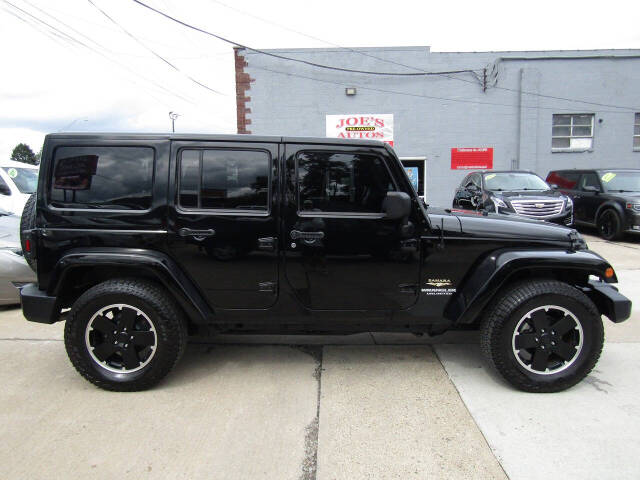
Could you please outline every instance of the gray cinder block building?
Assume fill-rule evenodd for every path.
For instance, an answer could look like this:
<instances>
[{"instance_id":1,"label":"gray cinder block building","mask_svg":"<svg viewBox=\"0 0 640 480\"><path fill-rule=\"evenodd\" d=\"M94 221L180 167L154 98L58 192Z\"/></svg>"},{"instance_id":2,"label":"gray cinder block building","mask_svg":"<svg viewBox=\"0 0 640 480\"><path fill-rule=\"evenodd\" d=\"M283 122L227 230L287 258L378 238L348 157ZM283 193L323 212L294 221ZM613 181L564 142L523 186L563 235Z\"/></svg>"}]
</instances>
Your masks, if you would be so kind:
<instances>
[{"instance_id":1,"label":"gray cinder block building","mask_svg":"<svg viewBox=\"0 0 640 480\"><path fill-rule=\"evenodd\" d=\"M283 49L266 52L310 63L296 62L241 48L235 49L238 133L314 136L345 136L345 130L337 127L352 124L346 136L378 136L377 124L386 121L396 152L418 178L417 189L431 204L449 206L455 189L469 169L478 167L531 170L544 177L550 169L600 167L640 167L640 50L547 51L447 53L431 52L429 46L346 49ZM400 75L379 75L349 72L341 69L404 74ZM337 67L332 69L313 66L308 63Z\"/></svg>"}]
</instances>

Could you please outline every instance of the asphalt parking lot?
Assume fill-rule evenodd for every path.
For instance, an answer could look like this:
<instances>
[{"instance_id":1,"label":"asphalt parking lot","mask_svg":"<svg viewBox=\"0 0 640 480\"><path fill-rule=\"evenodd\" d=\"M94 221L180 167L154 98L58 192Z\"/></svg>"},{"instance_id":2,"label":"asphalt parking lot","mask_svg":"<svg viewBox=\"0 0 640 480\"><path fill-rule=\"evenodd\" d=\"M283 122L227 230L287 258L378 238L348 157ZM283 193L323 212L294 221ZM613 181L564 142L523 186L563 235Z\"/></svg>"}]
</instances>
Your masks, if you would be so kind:
<instances>
[{"instance_id":1,"label":"asphalt parking lot","mask_svg":"<svg viewBox=\"0 0 640 480\"><path fill-rule=\"evenodd\" d=\"M589 246L609 260L617 270L621 291L637 303L631 320L617 326L606 321L606 345L598 366L586 380L567 392L543 395L517 392L493 373L482 359L473 334L449 334L431 339L395 334L360 335L345 337L220 337L213 343L192 343L180 365L162 384L150 391L126 394L101 391L82 379L67 360L62 341L62 323L51 326L29 324L15 307L0 312L0 478L242 478L299 479L422 478L509 478L514 479L561 478L639 478L640 466L634 459L640 445L640 381L640 237L613 244L587 235Z\"/></svg>"}]
</instances>

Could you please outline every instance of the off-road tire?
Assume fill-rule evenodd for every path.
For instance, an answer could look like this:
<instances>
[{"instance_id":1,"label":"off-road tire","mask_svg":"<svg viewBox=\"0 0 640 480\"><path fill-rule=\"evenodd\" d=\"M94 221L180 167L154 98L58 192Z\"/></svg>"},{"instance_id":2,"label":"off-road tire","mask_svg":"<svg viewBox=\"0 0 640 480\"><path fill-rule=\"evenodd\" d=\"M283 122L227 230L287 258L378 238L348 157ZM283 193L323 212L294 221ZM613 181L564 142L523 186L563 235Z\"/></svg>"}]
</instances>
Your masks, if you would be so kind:
<instances>
[{"instance_id":1,"label":"off-road tire","mask_svg":"<svg viewBox=\"0 0 640 480\"><path fill-rule=\"evenodd\" d=\"M611 241L619 240L623 237L624 233L623 220L615 209L607 208L598 215L597 225L598 231L601 237L606 240ZM609 224L607 228L604 227L605 223Z\"/></svg>"},{"instance_id":2,"label":"off-road tire","mask_svg":"<svg viewBox=\"0 0 640 480\"><path fill-rule=\"evenodd\" d=\"M23 252L25 252L25 240L23 232L35 228L35 219L37 194L33 192L27 201L23 210L20 222L20 239ZM29 255L25 255L25 259L32 270L36 271L36 267L35 260Z\"/></svg>"},{"instance_id":3,"label":"off-road tire","mask_svg":"<svg viewBox=\"0 0 640 480\"><path fill-rule=\"evenodd\" d=\"M147 389L155 385L169 373L181 358L187 344L187 332L183 313L179 307L163 288L153 283L136 279L116 279L106 281L91 288L78 298L70 311L66 322L64 335L66 348L69 359L78 372L90 382L103 389L115 391L138 391ZM156 334L156 349L149 363L137 371L129 373L115 373L104 368L91 355L85 337L87 326L92 316L102 308L114 304L125 304L130 305L142 311L152 320Z\"/></svg>"},{"instance_id":4,"label":"off-road tire","mask_svg":"<svg viewBox=\"0 0 640 480\"><path fill-rule=\"evenodd\" d=\"M521 390L529 392L557 392L570 388L587 376L597 363L604 343L604 331L601 317L595 305L584 293L565 283L553 280L529 280L515 285L499 296L488 309L481 325L480 345L484 355L498 372L510 383ZM548 305L555 305L567 309L580 321L583 334L582 348L567 369L550 374L537 374L526 369L517 361L512 342L515 329L521 318L533 309Z\"/></svg>"}]
</instances>

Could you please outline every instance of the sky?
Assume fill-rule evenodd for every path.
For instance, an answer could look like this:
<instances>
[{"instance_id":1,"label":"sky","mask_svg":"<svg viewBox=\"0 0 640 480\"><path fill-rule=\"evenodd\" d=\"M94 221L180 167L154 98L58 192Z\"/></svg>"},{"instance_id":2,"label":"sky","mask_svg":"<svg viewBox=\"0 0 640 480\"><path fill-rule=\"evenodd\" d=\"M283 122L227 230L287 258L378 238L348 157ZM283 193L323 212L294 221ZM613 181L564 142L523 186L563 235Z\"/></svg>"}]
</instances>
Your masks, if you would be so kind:
<instances>
[{"instance_id":1,"label":"sky","mask_svg":"<svg viewBox=\"0 0 640 480\"><path fill-rule=\"evenodd\" d=\"M179 114L175 124L177 132L210 133L236 133L233 46L178 25L129 0L0 0L0 63L3 67L0 77L0 158L7 159L16 143L25 142L37 153L46 133L62 131L90 131L171 132L170 110ZM243 44L259 49L280 48L430 46L433 51L541 50L625 48L640 48L640 2L610 0L606 2L585 0L580 2L458 1L447 2L370 0L366 2L266 0L141 0L183 21Z\"/></svg>"}]
</instances>

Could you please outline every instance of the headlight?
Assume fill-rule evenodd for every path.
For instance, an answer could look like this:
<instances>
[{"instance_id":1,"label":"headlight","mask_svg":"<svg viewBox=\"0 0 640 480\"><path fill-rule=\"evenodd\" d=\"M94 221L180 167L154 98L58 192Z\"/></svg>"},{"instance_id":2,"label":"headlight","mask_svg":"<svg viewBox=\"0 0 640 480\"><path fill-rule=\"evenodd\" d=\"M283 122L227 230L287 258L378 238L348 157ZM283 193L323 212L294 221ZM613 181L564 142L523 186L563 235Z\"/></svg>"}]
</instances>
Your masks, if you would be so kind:
<instances>
[{"instance_id":1,"label":"headlight","mask_svg":"<svg viewBox=\"0 0 640 480\"><path fill-rule=\"evenodd\" d=\"M571 198L567 197L565 207L566 210L572 209L573 207L573 202Z\"/></svg>"},{"instance_id":2,"label":"headlight","mask_svg":"<svg viewBox=\"0 0 640 480\"><path fill-rule=\"evenodd\" d=\"M499 208L507 208L507 204L504 201L499 198L492 196L491 199L494 204L496 211L497 212Z\"/></svg>"}]
</instances>

